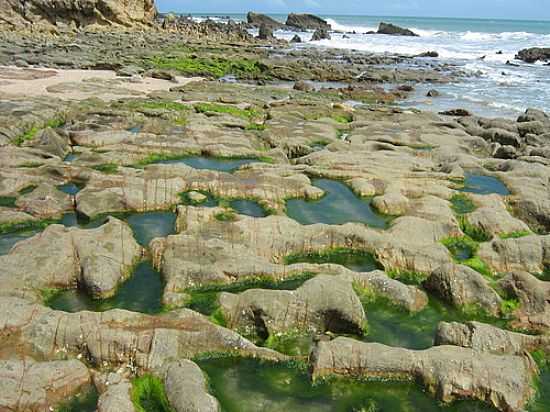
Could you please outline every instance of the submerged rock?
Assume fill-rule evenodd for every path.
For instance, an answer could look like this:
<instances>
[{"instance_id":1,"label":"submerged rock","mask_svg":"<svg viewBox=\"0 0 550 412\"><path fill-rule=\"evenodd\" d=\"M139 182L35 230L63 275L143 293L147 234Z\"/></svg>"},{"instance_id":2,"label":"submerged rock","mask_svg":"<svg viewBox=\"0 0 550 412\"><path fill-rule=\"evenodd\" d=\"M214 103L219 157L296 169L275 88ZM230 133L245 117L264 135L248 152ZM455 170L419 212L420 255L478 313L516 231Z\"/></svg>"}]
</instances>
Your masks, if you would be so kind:
<instances>
[{"instance_id":1,"label":"submerged rock","mask_svg":"<svg viewBox=\"0 0 550 412\"><path fill-rule=\"evenodd\" d=\"M394 379L411 379L422 383L428 391L444 402L451 402L457 399L476 399L487 403L504 412L521 412L535 393L531 384L538 371L531 358L508 355L494 355L456 346L438 346L419 351L391 347L376 343L364 343L353 339L341 337L328 342L319 341L311 356L311 366L314 379L334 375L341 375L361 378Z\"/></svg>"}]
</instances>

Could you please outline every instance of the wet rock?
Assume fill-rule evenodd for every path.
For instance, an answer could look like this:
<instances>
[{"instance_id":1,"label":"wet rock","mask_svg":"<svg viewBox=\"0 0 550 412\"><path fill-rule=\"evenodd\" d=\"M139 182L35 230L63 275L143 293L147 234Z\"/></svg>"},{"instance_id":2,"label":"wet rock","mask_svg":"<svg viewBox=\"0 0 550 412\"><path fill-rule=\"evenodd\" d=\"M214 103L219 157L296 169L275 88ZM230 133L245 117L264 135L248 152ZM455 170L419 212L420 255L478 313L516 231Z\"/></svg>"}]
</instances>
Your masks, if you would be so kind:
<instances>
[{"instance_id":1,"label":"wet rock","mask_svg":"<svg viewBox=\"0 0 550 412\"><path fill-rule=\"evenodd\" d=\"M329 34L328 30L322 29L317 29L313 34L311 40L311 41L330 40L331 38L330 34Z\"/></svg>"},{"instance_id":2,"label":"wet rock","mask_svg":"<svg viewBox=\"0 0 550 412\"><path fill-rule=\"evenodd\" d=\"M177 82L176 76L171 72L166 70L153 70L147 73L147 75L155 79L167 80L168 81Z\"/></svg>"},{"instance_id":3,"label":"wet rock","mask_svg":"<svg viewBox=\"0 0 550 412\"><path fill-rule=\"evenodd\" d=\"M515 58L516 59L524 61L528 63L535 63L538 61L546 62L546 61L550 60L550 48L544 48L535 47L531 48L524 49L519 51Z\"/></svg>"},{"instance_id":4,"label":"wet rock","mask_svg":"<svg viewBox=\"0 0 550 412\"><path fill-rule=\"evenodd\" d=\"M78 360L42 362L36 362L28 358L23 360L0 360L0 385L2 389L0 396L0 410L13 411L44 411L51 410L62 401L76 394L91 381L89 372L85 365Z\"/></svg>"},{"instance_id":5,"label":"wet rock","mask_svg":"<svg viewBox=\"0 0 550 412\"><path fill-rule=\"evenodd\" d=\"M438 326L435 339L435 345L451 345L474 349L475 351L517 355L522 356L527 352L532 352L538 350L542 350L546 353L550 353L550 336L542 336L528 335L509 331L487 324L473 321L464 324L455 322L441 322Z\"/></svg>"},{"instance_id":6,"label":"wet rock","mask_svg":"<svg viewBox=\"0 0 550 412\"><path fill-rule=\"evenodd\" d=\"M494 149L493 157L499 159L513 159L517 158L517 153L516 149L512 146L507 145L505 146L498 146L495 151Z\"/></svg>"},{"instance_id":7,"label":"wet rock","mask_svg":"<svg viewBox=\"0 0 550 412\"><path fill-rule=\"evenodd\" d=\"M305 92L310 92L314 90L314 88L310 83L303 81L299 81L294 84L293 89Z\"/></svg>"},{"instance_id":8,"label":"wet rock","mask_svg":"<svg viewBox=\"0 0 550 412\"><path fill-rule=\"evenodd\" d=\"M319 342L313 352L311 358L312 371L314 379L332 375L341 375L362 378L393 379L409 379L418 381L424 385L428 391L444 402L451 402L456 399L476 399L486 402L501 411L522 411L534 394L531 383L537 373L537 369L532 360L526 357L507 355L497 355L477 352L471 349L452 346L437 346L426 350L416 351L400 348L395 348L376 343L365 343L348 338L341 337L328 342Z\"/></svg>"},{"instance_id":9,"label":"wet rock","mask_svg":"<svg viewBox=\"0 0 550 412\"><path fill-rule=\"evenodd\" d=\"M419 35L408 29L397 26L390 23L381 22L378 27L377 34L395 35L402 36L412 36L417 37Z\"/></svg>"},{"instance_id":10,"label":"wet rock","mask_svg":"<svg viewBox=\"0 0 550 412\"><path fill-rule=\"evenodd\" d=\"M500 145L511 146L515 148L519 148L522 142L518 134L513 132L502 129L496 128L488 128L482 133L482 137L489 141L499 143Z\"/></svg>"},{"instance_id":11,"label":"wet rock","mask_svg":"<svg viewBox=\"0 0 550 412\"><path fill-rule=\"evenodd\" d=\"M285 25L272 18L266 15L252 12L248 12L247 15L247 23L257 28L264 26L269 29L274 30L282 29Z\"/></svg>"},{"instance_id":12,"label":"wet rock","mask_svg":"<svg viewBox=\"0 0 550 412\"><path fill-rule=\"evenodd\" d=\"M296 34L297 35L294 35L290 41L292 43L302 43L302 40L300 36Z\"/></svg>"},{"instance_id":13,"label":"wet rock","mask_svg":"<svg viewBox=\"0 0 550 412\"><path fill-rule=\"evenodd\" d=\"M453 264L446 264L435 270L423 284L426 289L435 293L445 301L458 308L477 306L481 308L491 315L499 316L501 299L494 289L492 289L487 280L480 274L474 270L466 266Z\"/></svg>"},{"instance_id":14,"label":"wet rock","mask_svg":"<svg viewBox=\"0 0 550 412\"><path fill-rule=\"evenodd\" d=\"M440 115L450 116L461 117L465 117L472 116L472 115L468 110L458 108L460 109L455 109L439 112Z\"/></svg>"},{"instance_id":15,"label":"wet rock","mask_svg":"<svg viewBox=\"0 0 550 412\"><path fill-rule=\"evenodd\" d=\"M522 122L518 123L518 129L520 136L524 137L529 134L540 135L548 132L548 127L544 126L546 125L540 121L530 121L528 122Z\"/></svg>"},{"instance_id":16,"label":"wet rock","mask_svg":"<svg viewBox=\"0 0 550 412\"><path fill-rule=\"evenodd\" d=\"M162 373L166 391L169 402L176 412L186 412L190 411L203 412L217 412L222 409L216 398L208 393L208 383L201 369L193 362L189 360L179 360L167 364Z\"/></svg>"},{"instance_id":17,"label":"wet rock","mask_svg":"<svg viewBox=\"0 0 550 412\"><path fill-rule=\"evenodd\" d=\"M274 39L273 30L272 28L264 24L262 24L259 29L258 39L263 40L272 40Z\"/></svg>"},{"instance_id":18,"label":"wet rock","mask_svg":"<svg viewBox=\"0 0 550 412\"><path fill-rule=\"evenodd\" d=\"M294 291L280 291L255 289L246 291L240 294L221 293L219 297L220 306L229 327L245 331L255 331L260 335L265 334L269 335L285 333L292 331L311 331L362 334L366 319L362 304L354 291L351 283L331 276L318 275Z\"/></svg>"},{"instance_id":19,"label":"wet rock","mask_svg":"<svg viewBox=\"0 0 550 412\"><path fill-rule=\"evenodd\" d=\"M540 333L547 333L550 328L550 282L541 281L529 273L517 271L511 273L499 281L499 285L511 296L518 298L520 302L520 306L514 313L515 318L512 324L516 327Z\"/></svg>"},{"instance_id":20,"label":"wet rock","mask_svg":"<svg viewBox=\"0 0 550 412\"><path fill-rule=\"evenodd\" d=\"M436 51L428 51L423 53L422 53L415 56L415 57L428 58L437 58L439 57L439 53Z\"/></svg>"},{"instance_id":21,"label":"wet rock","mask_svg":"<svg viewBox=\"0 0 550 412\"><path fill-rule=\"evenodd\" d=\"M427 97L432 97L432 98L441 96L440 95L440 92L434 89L432 89L427 92Z\"/></svg>"},{"instance_id":22,"label":"wet rock","mask_svg":"<svg viewBox=\"0 0 550 412\"><path fill-rule=\"evenodd\" d=\"M287 18L286 25L287 26L303 31L312 30L330 30L331 26L327 22L321 18L311 14L300 14L290 13Z\"/></svg>"}]
</instances>

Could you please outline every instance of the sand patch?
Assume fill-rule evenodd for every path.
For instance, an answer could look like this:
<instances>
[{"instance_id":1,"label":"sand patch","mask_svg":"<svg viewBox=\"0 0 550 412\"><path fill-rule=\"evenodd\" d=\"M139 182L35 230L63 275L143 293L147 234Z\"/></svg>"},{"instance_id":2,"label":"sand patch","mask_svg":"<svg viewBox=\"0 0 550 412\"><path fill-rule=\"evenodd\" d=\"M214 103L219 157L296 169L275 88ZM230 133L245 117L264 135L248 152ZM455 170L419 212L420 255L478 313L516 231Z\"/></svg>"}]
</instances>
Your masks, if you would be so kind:
<instances>
[{"instance_id":1,"label":"sand patch","mask_svg":"<svg viewBox=\"0 0 550 412\"><path fill-rule=\"evenodd\" d=\"M4 79L0 84L0 95L8 97L11 95L21 97L49 96L66 100L81 100L92 97L97 97L103 100L112 100L124 97L134 97L148 94L153 91L163 90L167 91L173 87L184 85L198 78L177 77L175 82L166 80L149 78L139 78L117 77L114 71L104 70L89 70L35 69L8 67L0 67L0 79Z\"/></svg>"}]
</instances>

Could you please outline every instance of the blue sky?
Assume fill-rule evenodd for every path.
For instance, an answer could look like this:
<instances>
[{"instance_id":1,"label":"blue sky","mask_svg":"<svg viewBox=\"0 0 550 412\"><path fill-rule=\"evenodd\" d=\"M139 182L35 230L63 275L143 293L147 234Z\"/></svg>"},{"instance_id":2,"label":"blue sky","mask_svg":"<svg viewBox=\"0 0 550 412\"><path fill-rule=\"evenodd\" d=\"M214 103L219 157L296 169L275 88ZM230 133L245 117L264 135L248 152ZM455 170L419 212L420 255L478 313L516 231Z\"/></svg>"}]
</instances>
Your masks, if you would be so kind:
<instances>
[{"instance_id":1,"label":"blue sky","mask_svg":"<svg viewBox=\"0 0 550 412\"><path fill-rule=\"evenodd\" d=\"M517 19L531 19L550 20L550 0L382 0L156 0L159 10L164 12L169 11L198 13L202 12L227 13L240 13L252 10L269 13L310 12L322 14L383 15L454 17L504 18Z\"/></svg>"}]
</instances>

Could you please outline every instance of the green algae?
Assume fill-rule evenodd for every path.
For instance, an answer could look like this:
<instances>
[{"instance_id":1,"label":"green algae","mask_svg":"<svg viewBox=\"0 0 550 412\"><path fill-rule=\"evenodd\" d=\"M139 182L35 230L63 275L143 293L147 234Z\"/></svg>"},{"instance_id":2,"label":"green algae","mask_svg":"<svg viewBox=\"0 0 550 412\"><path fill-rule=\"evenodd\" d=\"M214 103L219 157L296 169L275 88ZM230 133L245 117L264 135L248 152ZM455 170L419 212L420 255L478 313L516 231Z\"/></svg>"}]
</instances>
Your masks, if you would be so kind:
<instances>
[{"instance_id":1,"label":"green algae","mask_svg":"<svg viewBox=\"0 0 550 412\"><path fill-rule=\"evenodd\" d=\"M372 253L360 250L344 248L333 248L309 253L293 254L285 257L285 264L305 263L320 264L331 263L341 265L351 270L358 272L368 272L379 269L384 269L376 259Z\"/></svg>"},{"instance_id":2,"label":"green algae","mask_svg":"<svg viewBox=\"0 0 550 412\"><path fill-rule=\"evenodd\" d=\"M450 237L442 240L441 242L450 252L456 262L470 267L489 279L492 280L493 274L489 266L476 254L480 244L467 235L462 237Z\"/></svg>"},{"instance_id":3,"label":"green algae","mask_svg":"<svg viewBox=\"0 0 550 412\"><path fill-rule=\"evenodd\" d=\"M452 198L450 199L453 211L459 215L470 213L476 210L476 206L475 205L468 195L463 193L459 193L452 196Z\"/></svg>"},{"instance_id":4,"label":"green algae","mask_svg":"<svg viewBox=\"0 0 550 412\"><path fill-rule=\"evenodd\" d=\"M258 61L244 58L234 58L230 59L222 57L198 57L194 55L186 56L174 56L167 55L163 56L156 56L150 59L150 64L156 68L168 70L174 70L183 75L192 76L203 76L215 78L220 78L231 74L237 77L250 79L251 78L265 77L267 73L267 67Z\"/></svg>"},{"instance_id":5,"label":"green algae","mask_svg":"<svg viewBox=\"0 0 550 412\"><path fill-rule=\"evenodd\" d=\"M450 406L443 406L412 382L369 381L338 378L327 379L312 383L305 367L291 363L271 363L245 358L223 356L219 358L196 359L197 363L208 376L213 395L220 401L222 408L225 412L255 412L259 411L280 412L286 411L337 412L363 411L374 412L409 412L413 411L432 412L440 411L459 412L490 411L491 409L476 402L464 401L456 402Z\"/></svg>"},{"instance_id":6,"label":"green algae","mask_svg":"<svg viewBox=\"0 0 550 412\"><path fill-rule=\"evenodd\" d=\"M499 234L499 237L504 240L507 239L515 239L532 235L532 232L531 232L527 230L522 230L524 231L517 231Z\"/></svg>"},{"instance_id":7,"label":"green algae","mask_svg":"<svg viewBox=\"0 0 550 412\"><path fill-rule=\"evenodd\" d=\"M0 207L8 207L12 208L15 207L16 197L6 196L0 196Z\"/></svg>"},{"instance_id":8,"label":"green algae","mask_svg":"<svg viewBox=\"0 0 550 412\"><path fill-rule=\"evenodd\" d=\"M206 315L212 315L218 307L217 297L220 292L239 293L249 289L293 290L297 289L306 281L314 276L314 274L308 273L303 273L281 280L276 280L272 278L264 277L260 276L242 281L229 284L214 284L206 286L186 289L184 292L191 296L185 306L191 309Z\"/></svg>"},{"instance_id":9,"label":"green algae","mask_svg":"<svg viewBox=\"0 0 550 412\"><path fill-rule=\"evenodd\" d=\"M86 310L97 312L101 312L117 308L138 312L152 314L160 313L163 310L161 301L164 285L160 274L154 270L150 262L145 261L138 264L129 279L122 283L114 296L111 298L99 300L92 299L86 291L80 289L59 291L60 290L50 290L44 291L45 304L53 309L72 313Z\"/></svg>"},{"instance_id":10,"label":"green algae","mask_svg":"<svg viewBox=\"0 0 550 412\"><path fill-rule=\"evenodd\" d=\"M107 163L98 165L92 167L93 169L103 173L106 174L116 174L118 170L118 165L114 163Z\"/></svg>"},{"instance_id":11,"label":"green algae","mask_svg":"<svg viewBox=\"0 0 550 412\"><path fill-rule=\"evenodd\" d=\"M131 398L136 412L175 412L175 410L170 406L163 383L160 378L150 374L145 374L145 375L135 378L132 382Z\"/></svg>"},{"instance_id":12,"label":"green algae","mask_svg":"<svg viewBox=\"0 0 550 412\"><path fill-rule=\"evenodd\" d=\"M83 391L79 394L66 401L61 403L55 410L55 412L95 412L97 408L97 403L99 398L99 394L95 386L91 386L91 387Z\"/></svg>"}]
</instances>

